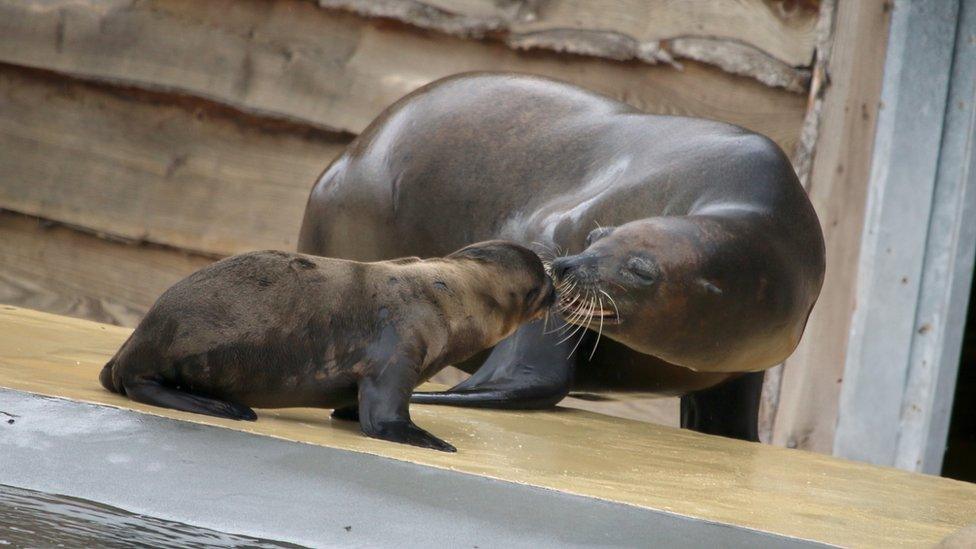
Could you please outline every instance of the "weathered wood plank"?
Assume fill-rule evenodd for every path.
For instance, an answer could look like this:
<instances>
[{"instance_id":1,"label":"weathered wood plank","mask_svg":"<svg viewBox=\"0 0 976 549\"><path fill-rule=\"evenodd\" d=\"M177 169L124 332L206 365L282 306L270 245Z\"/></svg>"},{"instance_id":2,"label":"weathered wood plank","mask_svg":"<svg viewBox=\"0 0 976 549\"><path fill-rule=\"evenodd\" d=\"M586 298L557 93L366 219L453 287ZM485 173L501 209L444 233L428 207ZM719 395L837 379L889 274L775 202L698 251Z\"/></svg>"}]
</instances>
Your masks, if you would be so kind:
<instances>
[{"instance_id":1,"label":"weathered wood plank","mask_svg":"<svg viewBox=\"0 0 976 549\"><path fill-rule=\"evenodd\" d=\"M805 71L798 71L793 67L805 67L813 61L817 16L816 2L795 2L751 0L725 0L677 3L664 0L628 0L598 3L591 0L555 0L542 3L529 0L500 3L490 0L318 0L321 6L349 10L363 15L393 18L415 25L465 37L498 37L515 48L542 48L618 59L638 59L649 62L673 62L673 57L684 57L714 64L732 72L753 76L768 84L786 87L799 91Z\"/></svg>"},{"instance_id":2,"label":"weathered wood plank","mask_svg":"<svg viewBox=\"0 0 976 549\"><path fill-rule=\"evenodd\" d=\"M303 121L320 127L359 132L386 106L418 87L440 77L471 70L506 70L533 73L562 79L626 101L648 112L702 116L738 124L769 136L790 152L797 141L806 99L696 62L686 62L683 71L636 62L622 63L584 57L569 57L547 52L516 52L499 43L466 40L323 9L307 1L212 0L204 3L185 0L40 0L19 1L3 0L0 5L0 61L147 88L176 91L213 99L249 112Z\"/></svg>"},{"instance_id":3,"label":"weathered wood plank","mask_svg":"<svg viewBox=\"0 0 976 549\"><path fill-rule=\"evenodd\" d=\"M10 66L0 69L0 207L80 226L93 231L217 255L265 248L294 249L309 189L323 167L342 151L348 138L302 128L276 127L200 101L168 102L157 95L113 90Z\"/></svg>"},{"instance_id":4,"label":"weathered wood plank","mask_svg":"<svg viewBox=\"0 0 976 549\"><path fill-rule=\"evenodd\" d=\"M886 0L866 0L862 2L839 2L836 12L834 36L829 64L830 86L825 93L822 118L808 191L825 231L827 257L824 287L810 318L804 337L795 353L786 361L773 434L773 443L827 453L831 452L856 287L858 259L885 55L889 18Z\"/></svg>"},{"instance_id":5,"label":"weathered wood plank","mask_svg":"<svg viewBox=\"0 0 976 549\"><path fill-rule=\"evenodd\" d=\"M134 326L163 291L175 282L212 261L211 259L146 245L122 244L11 212L0 211L0 302L34 309L120 325Z\"/></svg>"}]
</instances>

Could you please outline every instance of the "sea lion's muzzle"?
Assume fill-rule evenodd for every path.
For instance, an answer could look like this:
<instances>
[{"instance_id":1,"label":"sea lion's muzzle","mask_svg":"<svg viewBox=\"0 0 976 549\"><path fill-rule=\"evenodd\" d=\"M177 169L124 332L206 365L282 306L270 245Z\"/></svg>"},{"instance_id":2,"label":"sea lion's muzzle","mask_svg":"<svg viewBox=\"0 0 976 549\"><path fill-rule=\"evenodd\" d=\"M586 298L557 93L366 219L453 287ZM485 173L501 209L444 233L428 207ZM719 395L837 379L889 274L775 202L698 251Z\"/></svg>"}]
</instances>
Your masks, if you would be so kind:
<instances>
[{"instance_id":1,"label":"sea lion's muzzle","mask_svg":"<svg viewBox=\"0 0 976 549\"><path fill-rule=\"evenodd\" d=\"M578 282L586 284L597 281L599 275L598 270L598 257L591 254L580 254L573 256L566 256L554 259L552 263L552 273L553 277L557 283L566 282L571 277Z\"/></svg>"},{"instance_id":2,"label":"sea lion's muzzle","mask_svg":"<svg viewBox=\"0 0 976 549\"><path fill-rule=\"evenodd\" d=\"M597 253L585 252L577 255L561 257L554 260L551 265L552 277L559 294L557 297L558 307L563 317L574 323L581 322L585 324L596 319L605 322L617 324L621 322L620 312L613 297L604 287L600 264L607 256Z\"/></svg>"}]
</instances>

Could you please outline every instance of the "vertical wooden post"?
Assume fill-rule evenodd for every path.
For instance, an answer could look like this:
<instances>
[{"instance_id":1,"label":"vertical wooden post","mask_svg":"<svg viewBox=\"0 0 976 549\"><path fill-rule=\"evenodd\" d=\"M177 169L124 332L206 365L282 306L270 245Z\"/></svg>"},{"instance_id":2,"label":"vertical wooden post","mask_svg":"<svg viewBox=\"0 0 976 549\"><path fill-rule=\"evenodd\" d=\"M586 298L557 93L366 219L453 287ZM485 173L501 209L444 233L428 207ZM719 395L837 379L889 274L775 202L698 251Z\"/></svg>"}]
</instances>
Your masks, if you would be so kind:
<instances>
[{"instance_id":1,"label":"vertical wooden post","mask_svg":"<svg viewBox=\"0 0 976 549\"><path fill-rule=\"evenodd\" d=\"M823 452L832 451L838 403L851 316L855 298L855 285L868 177L870 169L888 29L890 4L883 0L840 1L835 12L834 40L826 71L828 83L824 98L823 112L808 190L825 232L827 255L827 269L823 291L809 321L804 338L794 355L786 361L773 431L773 443Z\"/></svg>"}]
</instances>

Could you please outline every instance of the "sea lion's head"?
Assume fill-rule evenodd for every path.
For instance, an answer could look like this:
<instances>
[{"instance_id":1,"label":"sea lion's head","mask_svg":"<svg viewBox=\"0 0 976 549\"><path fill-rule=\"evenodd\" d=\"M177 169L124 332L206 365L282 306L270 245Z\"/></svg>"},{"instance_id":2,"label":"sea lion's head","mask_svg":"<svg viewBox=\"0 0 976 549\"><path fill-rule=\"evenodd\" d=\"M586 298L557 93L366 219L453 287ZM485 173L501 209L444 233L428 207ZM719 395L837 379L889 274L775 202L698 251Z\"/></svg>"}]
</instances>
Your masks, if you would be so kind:
<instances>
[{"instance_id":1,"label":"sea lion's head","mask_svg":"<svg viewBox=\"0 0 976 549\"><path fill-rule=\"evenodd\" d=\"M708 237L679 218L650 218L612 227L594 229L587 237L584 250L579 254L555 258L549 266L558 292L558 309L566 322L587 327L641 352L686 365L688 342L716 332L709 323L720 316L714 312L723 305L724 282L721 278L707 276Z\"/></svg>"},{"instance_id":2,"label":"sea lion's head","mask_svg":"<svg viewBox=\"0 0 976 549\"><path fill-rule=\"evenodd\" d=\"M447 259L467 261L474 264L482 276L477 287L471 289L492 310L515 322L515 326L542 317L556 300L555 287L538 255L524 247L509 241L493 240L469 245L449 255Z\"/></svg>"}]
</instances>

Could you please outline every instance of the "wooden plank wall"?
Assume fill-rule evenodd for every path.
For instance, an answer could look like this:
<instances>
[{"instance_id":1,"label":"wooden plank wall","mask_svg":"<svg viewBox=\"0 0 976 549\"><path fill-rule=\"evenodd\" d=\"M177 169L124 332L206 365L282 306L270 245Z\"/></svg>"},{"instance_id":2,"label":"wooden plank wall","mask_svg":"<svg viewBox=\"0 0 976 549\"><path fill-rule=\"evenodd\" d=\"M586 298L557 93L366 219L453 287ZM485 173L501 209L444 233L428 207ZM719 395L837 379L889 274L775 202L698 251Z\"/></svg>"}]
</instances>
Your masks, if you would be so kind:
<instances>
[{"instance_id":1,"label":"wooden plank wall","mask_svg":"<svg viewBox=\"0 0 976 549\"><path fill-rule=\"evenodd\" d=\"M679 4L663 0L626 0L606 5L587 0L459 0L33 0L0 0L0 267L0 302L132 326L165 286L217 257L260 248L294 249L306 195L319 172L386 106L414 89L440 77L464 71L507 70L551 76L618 98L649 112L698 116L732 122L769 136L791 154L797 146L806 112L808 80L816 46L817 0L719 0ZM661 418L659 405L644 409L629 402L623 415Z\"/></svg>"},{"instance_id":2,"label":"wooden plank wall","mask_svg":"<svg viewBox=\"0 0 976 549\"><path fill-rule=\"evenodd\" d=\"M798 348L785 364L778 408L774 423L772 440L774 444L828 453L832 451L851 317L855 304L858 260L877 115L879 105L891 4L885 0L865 0L858 2L839 2L835 20L834 40L827 66L830 83L823 100L823 115L807 190L824 228L827 256L827 267L823 290Z\"/></svg>"}]
</instances>

